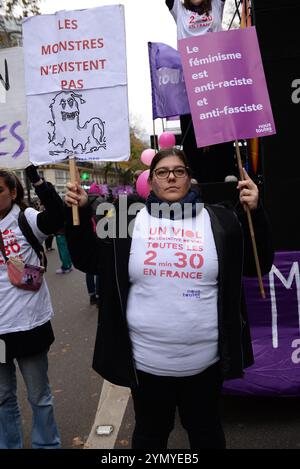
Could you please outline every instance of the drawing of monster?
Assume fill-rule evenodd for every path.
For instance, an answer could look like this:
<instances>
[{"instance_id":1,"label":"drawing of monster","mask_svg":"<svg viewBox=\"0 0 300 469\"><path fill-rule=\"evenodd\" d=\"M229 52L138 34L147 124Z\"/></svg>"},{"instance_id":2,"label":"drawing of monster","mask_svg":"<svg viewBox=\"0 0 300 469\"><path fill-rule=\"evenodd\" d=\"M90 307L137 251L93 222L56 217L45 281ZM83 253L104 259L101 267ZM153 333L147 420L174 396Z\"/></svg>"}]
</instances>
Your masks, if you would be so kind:
<instances>
[{"instance_id":1,"label":"drawing of monster","mask_svg":"<svg viewBox=\"0 0 300 469\"><path fill-rule=\"evenodd\" d=\"M50 107L52 118L48 123L52 128L48 131L49 147L49 155L56 155L61 153L72 154L86 154L95 152L101 148L106 149L105 122L98 117L93 117L81 125L80 118L80 110L82 105L86 103L81 94L76 93L72 91L68 92L61 90L53 99L49 107Z\"/></svg>"}]
</instances>

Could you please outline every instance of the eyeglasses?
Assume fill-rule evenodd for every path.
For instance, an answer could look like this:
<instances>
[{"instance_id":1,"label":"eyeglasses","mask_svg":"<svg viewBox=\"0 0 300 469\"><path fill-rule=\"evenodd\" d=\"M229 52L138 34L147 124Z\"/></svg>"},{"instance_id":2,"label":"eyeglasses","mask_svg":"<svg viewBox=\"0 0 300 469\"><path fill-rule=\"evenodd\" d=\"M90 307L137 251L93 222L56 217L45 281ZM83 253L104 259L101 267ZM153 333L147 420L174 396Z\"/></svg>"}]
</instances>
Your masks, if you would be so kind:
<instances>
[{"instance_id":1,"label":"eyeglasses","mask_svg":"<svg viewBox=\"0 0 300 469\"><path fill-rule=\"evenodd\" d=\"M165 179L169 178L171 172L177 178L181 178L185 177L188 173L188 167L179 166L171 170L171 169L163 167L154 170L154 172L155 176L159 179Z\"/></svg>"}]
</instances>

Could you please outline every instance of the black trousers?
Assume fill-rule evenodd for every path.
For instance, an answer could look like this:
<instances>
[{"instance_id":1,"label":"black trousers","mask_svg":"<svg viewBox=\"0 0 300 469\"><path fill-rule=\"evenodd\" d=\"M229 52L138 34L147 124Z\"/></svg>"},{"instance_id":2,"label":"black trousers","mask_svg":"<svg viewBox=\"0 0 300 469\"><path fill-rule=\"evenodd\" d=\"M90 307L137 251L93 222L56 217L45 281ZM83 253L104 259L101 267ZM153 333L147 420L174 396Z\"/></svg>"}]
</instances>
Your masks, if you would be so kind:
<instances>
[{"instance_id":1,"label":"black trousers","mask_svg":"<svg viewBox=\"0 0 300 469\"><path fill-rule=\"evenodd\" d=\"M169 377L153 375L137 370L139 385L132 390L132 394L135 412L136 423L132 439L132 449L166 449L170 432L174 429L175 414L177 406L182 425L188 434L191 449L225 449L225 438L220 419L219 404L222 386L222 382L219 363L213 365L200 374L187 377Z\"/></svg>"}]
</instances>

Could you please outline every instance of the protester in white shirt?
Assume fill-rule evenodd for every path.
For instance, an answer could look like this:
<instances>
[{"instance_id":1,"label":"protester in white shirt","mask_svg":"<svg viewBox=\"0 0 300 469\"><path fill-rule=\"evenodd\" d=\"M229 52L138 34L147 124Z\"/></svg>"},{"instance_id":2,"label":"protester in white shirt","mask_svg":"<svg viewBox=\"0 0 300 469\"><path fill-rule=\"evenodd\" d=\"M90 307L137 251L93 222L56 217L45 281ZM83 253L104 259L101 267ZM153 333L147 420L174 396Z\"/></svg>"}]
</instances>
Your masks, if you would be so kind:
<instances>
[{"instance_id":1,"label":"protester in white shirt","mask_svg":"<svg viewBox=\"0 0 300 469\"><path fill-rule=\"evenodd\" d=\"M184 0L183 2L180 0L166 0L166 3L177 25L177 36L178 40L185 38L201 35L210 32L222 31L222 19L225 0Z\"/></svg>"},{"instance_id":2,"label":"protester in white shirt","mask_svg":"<svg viewBox=\"0 0 300 469\"><path fill-rule=\"evenodd\" d=\"M0 230L2 235L4 255L0 252L0 408L0 449L15 449L23 447L21 416L18 404L16 391L17 387L15 362L16 360L26 385L28 397L33 412L32 441L32 448L59 448L61 444L54 416L52 397L47 374L48 363L47 354L54 337L50 321L53 311L48 289L44 278L40 288L36 291L22 289L12 284L8 276L6 260L14 257L34 266L40 266L40 259L19 226L19 215L22 210L33 233L41 244L63 224L63 203L51 184L41 179L34 166L30 166L25 170L35 189L36 193L45 207L44 211L40 212L26 206L24 199L24 191L20 181L12 171L0 168Z\"/></svg>"},{"instance_id":3,"label":"protester in white shirt","mask_svg":"<svg viewBox=\"0 0 300 469\"><path fill-rule=\"evenodd\" d=\"M187 430L192 450L225 448L225 441L218 406L223 380L242 376L244 369L254 363L245 304L242 292L242 273L252 276L256 273L246 215L241 205L238 217L231 207L202 205L197 189L192 189L190 171L184 153L176 148L160 150L154 157L150 167L149 183L152 190L144 207L130 205L127 214L121 202L107 222L116 224L109 234L97 229L98 239L90 222L91 212L85 190L77 183L69 183L65 199L68 206L79 205L81 225L74 227L68 210L66 232L71 256L75 266L85 272L100 273L103 280L103 297L101 302L93 366L96 371L114 384L131 387L136 421L132 442L132 449L166 450L169 436L174 424L176 406L183 426ZM258 188L245 172L245 180L238 183L241 203L248 205L253 215L262 272L270 271L273 258L268 226L262 208L258 206Z\"/></svg>"}]
</instances>

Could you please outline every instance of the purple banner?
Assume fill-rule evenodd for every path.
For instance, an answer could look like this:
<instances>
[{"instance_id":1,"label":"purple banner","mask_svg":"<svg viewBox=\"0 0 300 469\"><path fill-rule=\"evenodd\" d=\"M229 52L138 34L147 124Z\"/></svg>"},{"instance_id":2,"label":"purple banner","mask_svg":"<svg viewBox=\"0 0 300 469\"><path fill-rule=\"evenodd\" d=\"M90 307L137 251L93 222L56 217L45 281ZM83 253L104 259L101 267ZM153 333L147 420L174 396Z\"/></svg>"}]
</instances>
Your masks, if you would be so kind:
<instances>
[{"instance_id":1,"label":"purple banner","mask_svg":"<svg viewBox=\"0 0 300 469\"><path fill-rule=\"evenodd\" d=\"M224 385L224 393L228 394L274 396L300 396L300 276L299 272L300 252L296 252L278 252L275 257L274 263L269 275L264 277L264 283L267 299L261 299L257 279L245 279L245 287L248 313L250 321L255 360L255 364L251 367L246 369L244 378L226 381Z\"/></svg>"},{"instance_id":2,"label":"purple banner","mask_svg":"<svg viewBox=\"0 0 300 469\"><path fill-rule=\"evenodd\" d=\"M183 74L181 60L178 51L167 45L162 43L153 43L149 42L148 44L152 94L152 107L153 119L160 118L169 117L186 114L190 113L187 94Z\"/></svg>"},{"instance_id":3,"label":"purple banner","mask_svg":"<svg viewBox=\"0 0 300 469\"><path fill-rule=\"evenodd\" d=\"M239 139L245 139L271 135L276 133L259 47L255 27L226 31L180 40L179 47L197 143L197 147L202 147Z\"/></svg>"}]
</instances>

